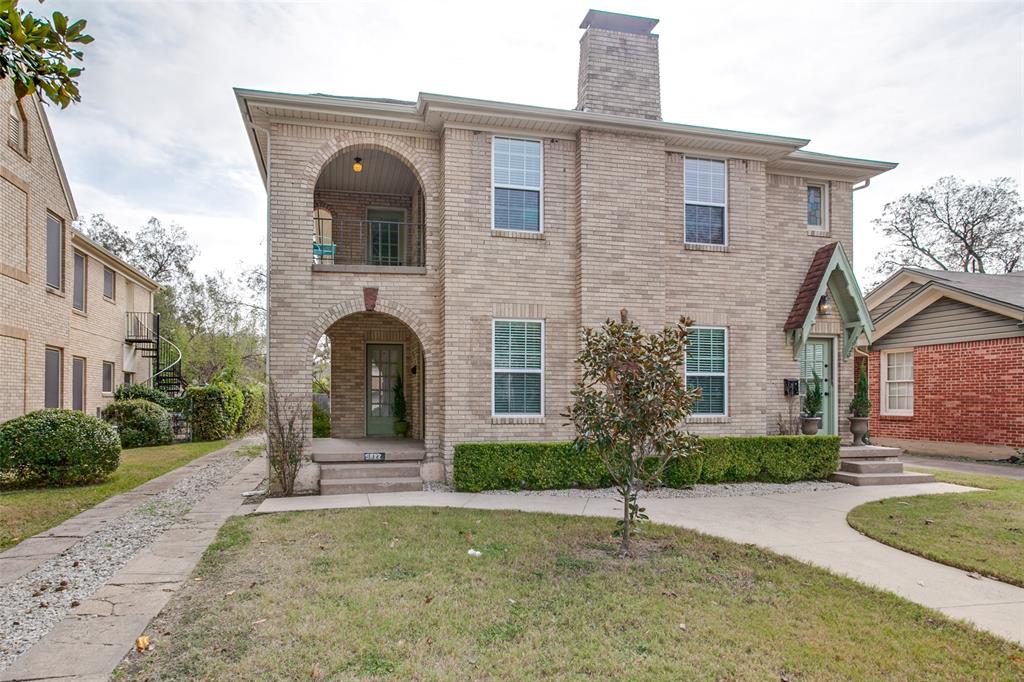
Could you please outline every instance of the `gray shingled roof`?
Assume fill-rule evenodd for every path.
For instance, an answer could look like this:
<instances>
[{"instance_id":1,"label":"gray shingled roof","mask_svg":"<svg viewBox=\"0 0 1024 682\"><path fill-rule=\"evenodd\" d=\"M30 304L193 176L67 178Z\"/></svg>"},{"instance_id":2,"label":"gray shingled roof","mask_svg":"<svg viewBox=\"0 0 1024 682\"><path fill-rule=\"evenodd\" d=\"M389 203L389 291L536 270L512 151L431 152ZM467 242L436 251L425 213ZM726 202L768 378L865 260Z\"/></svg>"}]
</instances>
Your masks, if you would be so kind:
<instances>
[{"instance_id":1,"label":"gray shingled roof","mask_svg":"<svg viewBox=\"0 0 1024 682\"><path fill-rule=\"evenodd\" d=\"M1009 305L1024 309L1024 272L1008 274L990 274L935 270L914 267L906 269L915 272L934 280L940 284L946 284L969 293L988 298Z\"/></svg>"}]
</instances>

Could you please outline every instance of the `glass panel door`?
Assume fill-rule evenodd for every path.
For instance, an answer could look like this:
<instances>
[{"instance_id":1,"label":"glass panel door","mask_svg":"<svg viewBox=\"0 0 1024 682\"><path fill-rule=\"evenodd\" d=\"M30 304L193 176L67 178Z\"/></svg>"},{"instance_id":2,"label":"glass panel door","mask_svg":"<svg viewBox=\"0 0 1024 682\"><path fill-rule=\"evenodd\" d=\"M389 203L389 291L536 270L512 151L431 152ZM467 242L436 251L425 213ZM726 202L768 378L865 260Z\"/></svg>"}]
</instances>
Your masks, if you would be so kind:
<instances>
[{"instance_id":1,"label":"glass panel door","mask_svg":"<svg viewBox=\"0 0 1024 682\"><path fill-rule=\"evenodd\" d=\"M368 262L373 265L396 266L405 264L405 211L400 209L367 209L368 236Z\"/></svg>"},{"instance_id":2,"label":"glass panel door","mask_svg":"<svg viewBox=\"0 0 1024 682\"><path fill-rule=\"evenodd\" d=\"M395 436L393 409L395 379L403 372L403 346L395 344L373 344L366 347L366 436Z\"/></svg>"},{"instance_id":3,"label":"glass panel door","mask_svg":"<svg viewBox=\"0 0 1024 682\"><path fill-rule=\"evenodd\" d=\"M803 404L803 397L806 392L807 386L813 383L813 373L817 373L821 383L823 397L822 410L817 416L822 417L819 432L830 436L835 433L833 409L832 339L809 339L805 345L801 357L800 368L801 372L800 391L801 409Z\"/></svg>"}]
</instances>

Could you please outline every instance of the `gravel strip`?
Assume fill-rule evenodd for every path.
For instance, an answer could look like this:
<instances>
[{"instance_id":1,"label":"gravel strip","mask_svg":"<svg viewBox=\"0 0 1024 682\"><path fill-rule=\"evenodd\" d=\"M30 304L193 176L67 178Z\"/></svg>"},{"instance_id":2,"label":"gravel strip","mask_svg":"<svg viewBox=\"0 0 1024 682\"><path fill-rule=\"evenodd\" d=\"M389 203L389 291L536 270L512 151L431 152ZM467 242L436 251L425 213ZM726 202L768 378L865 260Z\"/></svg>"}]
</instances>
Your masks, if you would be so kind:
<instances>
[{"instance_id":1,"label":"gravel strip","mask_svg":"<svg viewBox=\"0 0 1024 682\"><path fill-rule=\"evenodd\" d=\"M141 503L11 584L0 588L0 671L4 670L33 644L44 637L74 606L88 598L139 552L158 538L160 534L176 523L197 503L238 472L252 460L229 452L214 457L204 466L166 490Z\"/></svg>"},{"instance_id":2,"label":"gravel strip","mask_svg":"<svg viewBox=\"0 0 1024 682\"><path fill-rule=\"evenodd\" d=\"M671 488L658 488L641 493L641 498L692 498L758 496L828 490L848 487L848 484L825 481L800 481L785 484L754 482L744 483L698 484L688 488L677 489ZM598 498L619 498L618 492L613 488L600 489L573 489L517 491L503 490L485 491L480 494L497 495L548 496Z\"/></svg>"}]
</instances>

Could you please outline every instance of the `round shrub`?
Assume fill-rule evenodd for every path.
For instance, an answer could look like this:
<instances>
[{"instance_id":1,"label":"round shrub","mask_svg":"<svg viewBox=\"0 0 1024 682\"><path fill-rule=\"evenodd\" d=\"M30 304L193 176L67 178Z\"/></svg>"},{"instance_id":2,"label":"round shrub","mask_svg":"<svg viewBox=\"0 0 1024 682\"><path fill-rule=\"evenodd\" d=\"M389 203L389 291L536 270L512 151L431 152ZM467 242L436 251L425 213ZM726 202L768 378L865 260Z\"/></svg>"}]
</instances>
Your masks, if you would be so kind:
<instances>
[{"instance_id":1,"label":"round shrub","mask_svg":"<svg viewBox=\"0 0 1024 682\"><path fill-rule=\"evenodd\" d=\"M142 399L117 400L106 406L102 412L103 419L117 426L122 449L169 444L173 439L172 422L170 413L158 404Z\"/></svg>"},{"instance_id":2,"label":"round shrub","mask_svg":"<svg viewBox=\"0 0 1024 682\"><path fill-rule=\"evenodd\" d=\"M235 431L244 406L244 399L241 391L235 386L225 383L215 383L207 386L191 386L186 389L186 397L191 405L189 417L193 439L197 441L207 441L223 439L232 435Z\"/></svg>"},{"instance_id":3,"label":"round shrub","mask_svg":"<svg viewBox=\"0 0 1024 682\"><path fill-rule=\"evenodd\" d=\"M77 485L99 481L111 474L119 465L121 447L117 431L113 426L97 418L77 411L49 409L29 413L0 425L0 474L20 482L28 482L57 486Z\"/></svg>"}]
</instances>

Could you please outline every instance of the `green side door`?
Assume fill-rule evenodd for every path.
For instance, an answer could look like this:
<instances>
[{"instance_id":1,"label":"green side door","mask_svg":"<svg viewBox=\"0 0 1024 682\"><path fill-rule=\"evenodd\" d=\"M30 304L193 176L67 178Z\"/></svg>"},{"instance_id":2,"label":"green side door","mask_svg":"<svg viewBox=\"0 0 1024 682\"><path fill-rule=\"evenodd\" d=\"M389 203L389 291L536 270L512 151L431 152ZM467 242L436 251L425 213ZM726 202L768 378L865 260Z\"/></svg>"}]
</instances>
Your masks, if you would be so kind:
<instances>
[{"instance_id":1,"label":"green side door","mask_svg":"<svg viewBox=\"0 0 1024 682\"><path fill-rule=\"evenodd\" d=\"M834 386L832 362L832 340L811 338L807 341L804 347L800 362L801 377L800 388L801 404L808 385L813 383L813 373L816 372L821 381L823 397L822 410L817 416L822 417L819 433L833 435L835 431L833 412L833 390Z\"/></svg>"},{"instance_id":2,"label":"green side door","mask_svg":"<svg viewBox=\"0 0 1024 682\"><path fill-rule=\"evenodd\" d=\"M395 436L393 410L394 390L395 380L403 372L403 346L395 344L371 344L366 346L366 436Z\"/></svg>"},{"instance_id":3,"label":"green side door","mask_svg":"<svg viewBox=\"0 0 1024 682\"><path fill-rule=\"evenodd\" d=\"M380 209L367 209L368 236L368 262L373 265L396 266L405 265L405 247L406 235L405 212L400 209L396 210Z\"/></svg>"}]
</instances>

